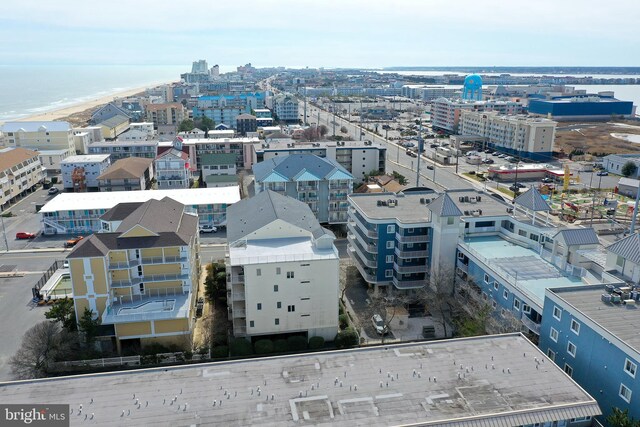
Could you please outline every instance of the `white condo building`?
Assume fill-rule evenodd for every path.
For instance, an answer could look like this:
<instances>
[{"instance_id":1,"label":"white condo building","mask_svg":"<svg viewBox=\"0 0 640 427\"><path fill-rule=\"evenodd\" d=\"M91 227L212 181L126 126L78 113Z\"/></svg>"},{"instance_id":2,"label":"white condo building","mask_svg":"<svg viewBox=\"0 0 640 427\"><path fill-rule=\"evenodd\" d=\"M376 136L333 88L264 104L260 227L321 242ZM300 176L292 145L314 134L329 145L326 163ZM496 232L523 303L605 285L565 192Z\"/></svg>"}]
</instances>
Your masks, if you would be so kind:
<instances>
[{"instance_id":1,"label":"white condo building","mask_svg":"<svg viewBox=\"0 0 640 427\"><path fill-rule=\"evenodd\" d=\"M268 190L228 207L228 222L227 227L228 251L226 259L229 317L233 322L234 336L249 338L266 335L301 333L309 337L320 336L327 340L333 340L338 331L338 284L339 256L334 244L335 237L331 231L322 228L308 206L304 203Z\"/></svg>"},{"instance_id":2,"label":"white condo building","mask_svg":"<svg viewBox=\"0 0 640 427\"><path fill-rule=\"evenodd\" d=\"M63 189L70 191L84 191L91 190L98 191L99 184L97 178L108 169L111 164L109 154L95 154L93 155L80 155L70 156L60 162L63 181Z\"/></svg>"},{"instance_id":3,"label":"white condo building","mask_svg":"<svg viewBox=\"0 0 640 427\"><path fill-rule=\"evenodd\" d=\"M76 152L74 137L74 133L68 122L60 121L26 121L24 122L6 122L0 129L3 135L3 142L6 146L14 148L19 147L40 151L45 150L66 150L70 155Z\"/></svg>"}]
</instances>

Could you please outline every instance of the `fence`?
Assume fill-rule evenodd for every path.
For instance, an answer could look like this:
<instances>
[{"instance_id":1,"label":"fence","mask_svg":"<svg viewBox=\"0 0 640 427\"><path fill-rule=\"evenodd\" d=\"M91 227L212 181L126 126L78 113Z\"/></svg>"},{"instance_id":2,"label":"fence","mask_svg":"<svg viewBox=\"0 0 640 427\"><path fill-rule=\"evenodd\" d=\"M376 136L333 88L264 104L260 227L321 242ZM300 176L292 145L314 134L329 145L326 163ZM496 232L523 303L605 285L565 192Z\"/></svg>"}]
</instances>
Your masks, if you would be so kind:
<instances>
[{"instance_id":1,"label":"fence","mask_svg":"<svg viewBox=\"0 0 640 427\"><path fill-rule=\"evenodd\" d=\"M98 367L121 366L141 366L141 356L129 356L127 357L121 357L107 358L83 360L56 362L54 367L58 369L68 367Z\"/></svg>"},{"instance_id":2,"label":"fence","mask_svg":"<svg viewBox=\"0 0 640 427\"><path fill-rule=\"evenodd\" d=\"M33 296L39 298L40 296L40 290L47 282L54 272L63 266L64 261L58 260L52 264L49 268L38 281L32 289Z\"/></svg>"}]
</instances>

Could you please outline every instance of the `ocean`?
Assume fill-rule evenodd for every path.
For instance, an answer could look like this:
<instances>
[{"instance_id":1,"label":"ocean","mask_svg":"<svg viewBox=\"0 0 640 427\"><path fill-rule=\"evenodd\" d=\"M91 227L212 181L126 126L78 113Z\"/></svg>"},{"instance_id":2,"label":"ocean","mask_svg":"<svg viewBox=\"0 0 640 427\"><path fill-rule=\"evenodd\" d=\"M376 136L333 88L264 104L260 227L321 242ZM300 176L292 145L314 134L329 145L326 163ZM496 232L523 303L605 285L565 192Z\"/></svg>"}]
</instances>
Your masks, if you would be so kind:
<instances>
[{"instance_id":1,"label":"ocean","mask_svg":"<svg viewBox=\"0 0 640 427\"><path fill-rule=\"evenodd\" d=\"M108 95L115 92L180 80L180 74L191 70L191 64L184 65L150 66L130 65L62 65L12 66L0 65L0 122L13 120L77 104ZM230 71L233 67L221 67L222 72Z\"/></svg>"}]
</instances>

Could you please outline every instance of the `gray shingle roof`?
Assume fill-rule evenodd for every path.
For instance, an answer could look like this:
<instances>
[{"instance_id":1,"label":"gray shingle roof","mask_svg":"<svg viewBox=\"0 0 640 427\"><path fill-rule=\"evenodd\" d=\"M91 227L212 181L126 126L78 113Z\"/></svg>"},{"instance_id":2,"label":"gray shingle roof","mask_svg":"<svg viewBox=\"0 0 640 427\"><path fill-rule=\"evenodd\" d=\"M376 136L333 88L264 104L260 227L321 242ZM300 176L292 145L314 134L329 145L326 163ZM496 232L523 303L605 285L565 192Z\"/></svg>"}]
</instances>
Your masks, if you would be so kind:
<instances>
[{"instance_id":1,"label":"gray shingle roof","mask_svg":"<svg viewBox=\"0 0 640 427\"><path fill-rule=\"evenodd\" d=\"M331 159L323 158L309 154L297 154L284 157L275 157L253 165L253 169L256 181L261 181L269 175L273 171L291 180L302 171L305 170L321 179L325 178L331 173L337 169L351 176L347 170L338 163Z\"/></svg>"},{"instance_id":2,"label":"gray shingle roof","mask_svg":"<svg viewBox=\"0 0 640 427\"><path fill-rule=\"evenodd\" d=\"M139 225L149 230L157 233L162 232L177 232L180 226L180 222L182 218L184 210L184 205L168 197L166 197L161 200L151 199L143 203L126 217L116 231L121 233L126 231L137 225Z\"/></svg>"},{"instance_id":3,"label":"gray shingle roof","mask_svg":"<svg viewBox=\"0 0 640 427\"><path fill-rule=\"evenodd\" d=\"M519 196L515 198L514 203L519 205L527 209L534 211L549 211L552 209L550 207L535 187L531 187L530 189Z\"/></svg>"},{"instance_id":4,"label":"gray shingle roof","mask_svg":"<svg viewBox=\"0 0 640 427\"><path fill-rule=\"evenodd\" d=\"M126 203L120 203L107 211L99 218L105 221L120 221L124 219L134 211L140 206L142 205L142 202L128 202Z\"/></svg>"},{"instance_id":5,"label":"gray shingle roof","mask_svg":"<svg viewBox=\"0 0 640 427\"><path fill-rule=\"evenodd\" d=\"M246 199L227 207L227 237L229 244L242 239L249 234L279 219L295 226L311 232L315 239L325 234L331 234L327 229L322 228L308 205L293 198L281 195L270 190L259 193L250 199Z\"/></svg>"},{"instance_id":6,"label":"gray shingle roof","mask_svg":"<svg viewBox=\"0 0 640 427\"><path fill-rule=\"evenodd\" d=\"M72 129L69 123L65 121L22 121L20 122L8 122L1 126L2 132L17 132L22 131L29 132L48 131L52 132L63 131L68 131Z\"/></svg>"},{"instance_id":7,"label":"gray shingle roof","mask_svg":"<svg viewBox=\"0 0 640 427\"><path fill-rule=\"evenodd\" d=\"M605 249L628 260L636 264L640 264L640 234L635 233L614 243L610 245Z\"/></svg>"},{"instance_id":8,"label":"gray shingle roof","mask_svg":"<svg viewBox=\"0 0 640 427\"><path fill-rule=\"evenodd\" d=\"M458 217L464 215L453 201L448 194L445 193L440 196L432 201L427 207L434 215L441 217L458 216Z\"/></svg>"},{"instance_id":9,"label":"gray shingle roof","mask_svg":"<svg viewBox=\"0 0 640 427\"><path fill-rule=\"evenodd\" d=\"M583 245L600 244L596 233L593 228L576 228L574 229L565 229L560 231L553 236L554 239L559 238L557 237L561 235L566 245L570 246L577 245Z\"/></svg>"},{"instance_id":10,"label":"gray shingle roof","mask_svg":"<svg viewBox=\"0 0 640 427\"><path fill-rule=\"evenodd\" d=\"M123 123L127 122L131 119L127 116L122 115L118 114L97 124L98 126L115 127Z\"/></svg>"}]
</instances>

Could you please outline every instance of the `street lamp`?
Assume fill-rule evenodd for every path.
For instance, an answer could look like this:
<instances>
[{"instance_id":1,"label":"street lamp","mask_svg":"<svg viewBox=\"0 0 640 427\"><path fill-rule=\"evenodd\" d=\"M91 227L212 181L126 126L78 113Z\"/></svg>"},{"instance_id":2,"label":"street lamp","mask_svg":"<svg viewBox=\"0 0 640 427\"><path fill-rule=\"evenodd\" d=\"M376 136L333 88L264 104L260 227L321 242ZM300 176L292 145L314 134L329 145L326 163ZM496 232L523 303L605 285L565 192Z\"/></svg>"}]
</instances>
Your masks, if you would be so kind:
<instances>
[{"instance_id":1,"label":"street lamp","mask_svg":"<svg viewBox=\"0 0 640 427\"><path fill-rule=\"evenodd\" d=\"M0 212L0 222L2 226L3 235L6 251L7 252L9 251L8 242L6 234L6 231L3 216Z\"/></svg>"}]
</instances>

